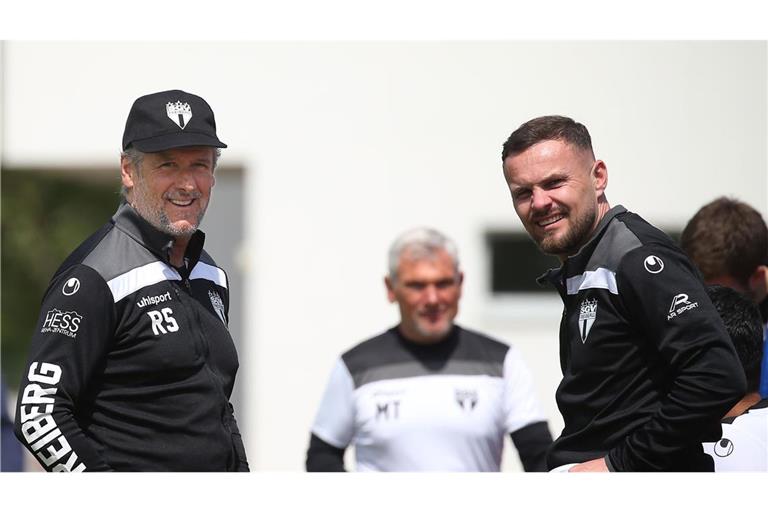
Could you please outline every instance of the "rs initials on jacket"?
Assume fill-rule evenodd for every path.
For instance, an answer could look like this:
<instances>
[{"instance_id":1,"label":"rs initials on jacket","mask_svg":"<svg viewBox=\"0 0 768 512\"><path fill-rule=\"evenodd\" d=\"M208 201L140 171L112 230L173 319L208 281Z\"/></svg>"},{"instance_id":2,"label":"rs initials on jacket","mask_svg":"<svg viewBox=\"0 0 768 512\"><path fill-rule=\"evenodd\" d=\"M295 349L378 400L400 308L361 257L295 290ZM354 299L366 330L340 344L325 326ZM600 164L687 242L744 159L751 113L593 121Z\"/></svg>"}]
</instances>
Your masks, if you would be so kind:
<instances>
[{"instance_id":1,"label":"rs initials on jacket","mask_svg":"<svg viewBox=\"0 0 768 512\"><path fill-rule=\"evenodd\" d=\"M159 310L146 311L146 313L150 318L154 335L157 336L171 332L175 332L179 330L178 324L173 317L173 312L170 307L166 307Z\"/></svg>"}]
</instances>

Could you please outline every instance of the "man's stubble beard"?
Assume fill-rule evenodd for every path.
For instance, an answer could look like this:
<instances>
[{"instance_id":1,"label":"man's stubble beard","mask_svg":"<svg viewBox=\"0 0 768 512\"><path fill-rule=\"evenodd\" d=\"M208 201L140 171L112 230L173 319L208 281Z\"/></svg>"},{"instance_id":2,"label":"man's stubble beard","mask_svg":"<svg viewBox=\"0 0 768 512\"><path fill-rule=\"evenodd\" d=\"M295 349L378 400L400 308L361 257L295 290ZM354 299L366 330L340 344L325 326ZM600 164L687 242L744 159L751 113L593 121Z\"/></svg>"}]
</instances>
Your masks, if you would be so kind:
<instances>
[{"instance_id":1,"label":"man's stubble beard","mask_svg":"<svg viewBox=\"0 0 768 512\"><path fill-rule=\"evenodd\" d=\"M143 183L142 178L140 176L133 188L133 200L132 205L140 215L143 218L159 231L174 237L188 237L193 235L198 229L202 221L207 208L202 208L197 217L195 226L187 228L178 228L174 226L162 207L163 198L160 205L155 205L146 192L147 188Z\"/></svg>"},{"instance_id":2,"label":"man's stubble beard","mask_svg":"<svg viewBox=\"0 0 768 512\"><path fill-rule=\"evenodd\" d=\"M544 237L540 240L534 239L540 250L545 254L557 256L569 256L575 254L586 242L591 233L597 214L597 206L591 205L588 210L578 217L571 217L569 214L568 218L572 225L568 231L561 238L549 237Z\"/></svg>"}]
</instances>

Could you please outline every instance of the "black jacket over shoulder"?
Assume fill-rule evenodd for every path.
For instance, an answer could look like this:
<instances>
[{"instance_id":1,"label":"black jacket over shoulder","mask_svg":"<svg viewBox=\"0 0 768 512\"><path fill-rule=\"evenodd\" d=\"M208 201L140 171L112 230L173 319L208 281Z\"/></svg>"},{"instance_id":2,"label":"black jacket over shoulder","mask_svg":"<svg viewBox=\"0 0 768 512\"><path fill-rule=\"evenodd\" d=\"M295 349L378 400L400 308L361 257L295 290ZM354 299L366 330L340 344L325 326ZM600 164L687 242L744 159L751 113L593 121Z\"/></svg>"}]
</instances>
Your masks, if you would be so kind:
<instances>
[{"instance_id":1,"label":"black jacket over shoulder","mask_svg":"<svg viewBox=\"0 0 768 512\"><path fill-rule=\"evenodd\" d=\"M721 417L745 394L745 376L720 318L708 297L698 272L670 238L638 216L617 205L604 216L591 240L561 266L541 276L555 284L565 304L560 330L560 355L563 378L555 395L566 426L548 454L549 468L605 457L610 470L627 471L713 471L713 461L703 451L701 442L719 440Z\"/></svg>"},{"instance_id":2,"label":"black jacket over shoulder","mask_svg":"<svg viewBox=\"0 0 768 512\"><path fill-rule=\"evenodd\" d=\"M230 399L238 364L236 350L228 330L228 299L227 276L203 250L204 234L198 231L188 243L185 268L177 269L170 265L168 253L174 238L159 231L140 217L132 207L124 203L110 221L75 250L56 272L43 299L41 313L30 345L27 373L21 383L16 416L16 435L48 471L222 471L249 470Z\"/></svg>"}]
</instances>

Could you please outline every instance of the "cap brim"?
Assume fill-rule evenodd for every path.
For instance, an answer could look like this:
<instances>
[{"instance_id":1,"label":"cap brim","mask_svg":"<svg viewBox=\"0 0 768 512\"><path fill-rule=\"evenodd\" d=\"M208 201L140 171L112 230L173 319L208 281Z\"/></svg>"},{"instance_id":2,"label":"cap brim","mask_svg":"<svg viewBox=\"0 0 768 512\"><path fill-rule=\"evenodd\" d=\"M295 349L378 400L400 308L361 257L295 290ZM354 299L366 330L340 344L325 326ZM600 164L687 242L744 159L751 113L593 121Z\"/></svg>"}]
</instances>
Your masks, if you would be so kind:
<instances>
[{"instance_id":1,"label":"cap brim","mask_svg":"<svg viewBox=\"0 0 768 512\"><path fill-rule=\"evenodd\" d=\"M220 148L227 148L227 145L216 138L205 134L191 132L183 133L178 133L167 134L140 140L133 141L131 145L140 151L145 153L158 152L175 148L194 146L208 146Z\"/></svg>"}]
</instances>

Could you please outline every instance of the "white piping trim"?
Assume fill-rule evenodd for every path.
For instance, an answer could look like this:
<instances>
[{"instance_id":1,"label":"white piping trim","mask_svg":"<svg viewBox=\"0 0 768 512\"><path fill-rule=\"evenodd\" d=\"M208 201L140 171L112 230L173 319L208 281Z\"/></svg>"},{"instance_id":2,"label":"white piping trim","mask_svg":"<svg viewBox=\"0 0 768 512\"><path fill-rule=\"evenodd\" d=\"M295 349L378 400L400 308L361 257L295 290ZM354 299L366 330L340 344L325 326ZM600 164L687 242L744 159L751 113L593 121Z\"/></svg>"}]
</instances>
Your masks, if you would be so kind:
<instances>
[{"instance_id":1,"label":"white piping trim","mask_svg":"<svg viewBox=\"0 0 768 512\"><path fill-rule=\"evenodd\" d=\"M116 303L132 293L137 291L142 288L167 280L181 280L181 276L173 269L161 261L156 261L133 269L125 273L114 278L107 282Z\"/></svg>"},{"instance_id":2,"label":"white piping trim","mask_svg":"<svg viewBox=\"0 0 768 512\"><path fill-rule=\"evenodd\" d=\"M594 271L587 271L580 275L566 279L567 295L576 295L580 290L600 288L598 289L606 289L615 295L618 295L618 289L616 279L615 272L609 270L604 268L599 268Z\"/></svg>"},{"instance_id":3,"label":"white piping trim","mask_svg":"<svg viewBox=\"0 0 768 512\"><path fill-rule=\"evenodd\" d=\"M225 272L217 267L202 262L198 262L193 269L190 275L190 280L197 279L205 279L211 281L224 288L227 288L227 282Z\"/></svg>"}]
</instances>

